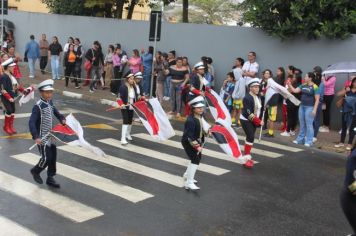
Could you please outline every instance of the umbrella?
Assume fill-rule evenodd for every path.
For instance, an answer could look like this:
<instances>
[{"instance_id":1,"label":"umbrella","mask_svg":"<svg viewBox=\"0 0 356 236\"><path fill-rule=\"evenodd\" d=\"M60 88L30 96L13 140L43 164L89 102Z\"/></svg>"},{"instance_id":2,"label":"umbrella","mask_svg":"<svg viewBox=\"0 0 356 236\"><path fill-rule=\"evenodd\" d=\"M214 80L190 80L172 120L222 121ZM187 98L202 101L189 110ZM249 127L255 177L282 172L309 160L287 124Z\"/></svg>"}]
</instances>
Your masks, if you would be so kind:
<instances>
[{"instance_id":1,"label":"umbrella","mask_svg":"<svg viewBox=\"0 0 356 236\"><path fill-rule=\"evenodd\" d=\"M340 62L329 66L323 71L323 75L328 74L346 73L356 73L356 61L351 61L349 62Z\"/></svg>"}]
</instances>

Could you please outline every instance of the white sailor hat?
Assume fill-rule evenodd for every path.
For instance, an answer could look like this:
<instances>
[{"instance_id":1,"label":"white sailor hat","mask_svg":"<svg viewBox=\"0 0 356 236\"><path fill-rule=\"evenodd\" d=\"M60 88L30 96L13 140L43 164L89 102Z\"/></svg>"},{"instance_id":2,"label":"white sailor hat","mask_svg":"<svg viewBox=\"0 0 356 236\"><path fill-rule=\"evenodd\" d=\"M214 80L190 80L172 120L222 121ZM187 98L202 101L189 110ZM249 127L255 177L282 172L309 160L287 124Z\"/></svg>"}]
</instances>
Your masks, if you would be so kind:
<instances>
[{"instance_id":1,"label":"white sailor hat","mask_svg":"<svg viewBox=\"0 0 356 236\"><path fill-rule=\"evenodd\" d=\"M205 69L204 63L202 62L197 62L199 63L195 64L194 68L197 70L201 69Z\"/></svg>"},{"instance_id":2,"label":"white sailor hat","mask_svg":"<svg viewBox=\"0 0 356 236\"><path fill-rule=\"evenodd\" d=\"M14 58L10 58L8 59L1 64L1 66L5 67L6 66L15 66L16 64L13 59Z\"/></svg>"},{"instance_id":3,"label":"white sailor hat","mask_svg":"<svg viewBox=\"0 0 356 236\"><path fill-rule=\"evenodd\" d=\"M54 90L53 86L54 82L54 80L50 79L48 79L42 82L38 85L38 89L41 91L52 91Z\"/></svg>"},{"instance_id":4,"label":"white sailor hat","mask_svg":"<svg viewBox=\"0 0 356 236\"><path fill-rule=\"evenodd\" d=\"M249 87L257 85L259 86L260 84L260 80L258 78L255 78L251 79L249 82L248 80L247 86Z\"/></svg>"},{"instance_id":5,"label":"white sailor hat","mask_svg":"<svg viewBox=\"0 0 356 236\"><path fill-rule=\"evenodd\" d=\"M134 77L137 78L138 78L142 79L143 77L142 72L138 71L140 72L135 73Z\"/></svg>"},{"instance_id":6,"label":"white sailor hat","mask_svg":"<svg viewBox=\"0 0 356 236\"><path fill-rule=\"evenodd\" d=\"M191 107L196 108L205 107L205 101L203 96L197 96L188 103Z\"/></svg>"}]
</instances>

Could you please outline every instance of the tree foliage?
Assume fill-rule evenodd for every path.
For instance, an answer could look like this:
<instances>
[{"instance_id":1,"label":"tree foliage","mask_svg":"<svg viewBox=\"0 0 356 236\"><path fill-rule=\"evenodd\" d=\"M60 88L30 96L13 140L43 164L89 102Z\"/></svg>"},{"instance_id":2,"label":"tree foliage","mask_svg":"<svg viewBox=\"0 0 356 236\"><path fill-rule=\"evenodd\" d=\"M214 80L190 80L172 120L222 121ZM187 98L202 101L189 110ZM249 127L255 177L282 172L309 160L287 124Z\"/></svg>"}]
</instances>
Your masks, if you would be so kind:
<instances>
[{"instance_id":1,"label":"tree foliage","mask_svg":"<svg viewBox=\"0 0 356 236\"><path fill-rule=\"evenodd\" d=\"M243 13L243 23L249 23L254 27L259 27L271 35L277 36L283 39L291 38L299 35L303 35L309 39L317 39L323 36L329 38L344 39L349 37L352 33L356 33L356 0L302 0L298 1L294 0L246 0L239 6Z\"/></svg>"}]
</instances>

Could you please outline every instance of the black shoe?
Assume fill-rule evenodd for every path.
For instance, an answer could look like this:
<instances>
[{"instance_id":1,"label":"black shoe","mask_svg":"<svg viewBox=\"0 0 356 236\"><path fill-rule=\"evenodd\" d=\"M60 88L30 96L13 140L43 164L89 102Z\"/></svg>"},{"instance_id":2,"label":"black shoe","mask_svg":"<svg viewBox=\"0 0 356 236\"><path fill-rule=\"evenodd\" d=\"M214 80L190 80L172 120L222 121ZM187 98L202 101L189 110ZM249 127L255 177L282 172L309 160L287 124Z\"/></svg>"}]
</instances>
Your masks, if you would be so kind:
<instances>
[{"instance_id":1,"label":"black shoe","mask_svg":"<svg viewBox=\"0 0 356 236\"><path fill-rule=\"evenodd\" d=\"M48 177L46 183L48 186L55 188L60 188L60 185L55 181L53 177Z\"/></svg>"},{"instance_id":2,"label":"black shoe","mask_svg":"<svg viewBox=\"0 0 356 236\"><path fill-rule=\"evenodd\" d=\"M40 175L41 174L36 173L34 169L31 169L30 171L33 177L34 181L38 183L39 184L43 184L43 181Z\"/></svg>"},{"instance_id":3,"label":"black shoe","mask_svg":"<svg viewBox=\"0 0 356 236\"><path fill-rule=\"evenodd\" d=\"M263 137L267 137L272 138L274 137L273 133L272 135L268 133L267 133L263 135L265 136Z\"/></svg>"}]
</instances>

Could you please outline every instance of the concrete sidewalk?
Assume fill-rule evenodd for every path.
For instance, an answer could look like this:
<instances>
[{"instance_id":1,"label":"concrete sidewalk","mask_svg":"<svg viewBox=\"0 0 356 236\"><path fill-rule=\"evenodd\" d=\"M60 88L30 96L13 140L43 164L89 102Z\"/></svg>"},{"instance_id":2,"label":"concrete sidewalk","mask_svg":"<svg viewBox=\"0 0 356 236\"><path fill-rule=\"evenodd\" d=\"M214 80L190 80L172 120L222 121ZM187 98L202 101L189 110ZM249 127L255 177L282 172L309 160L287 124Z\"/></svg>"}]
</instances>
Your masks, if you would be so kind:
<instances>
[{"instance_id":1,"label":"concrete sidewalk","mask_svg":"<svg viewBox=\"0 0 356 236\"><path fill-rule=\"evenodd\" d=\"M103 104L109 108L110 108L110 102L116 101L116 96L112 95L109 89L103 90L100 88L93 93L89 92L89 86L82 87L79 89L75 89L74 83L70 82L68 88L65 87L65 80L55 80L55 92L61 94L68 95L67 92L72 93L73 97L98 103L98 104ZM315 143L314 148L330 152L342 153L347 154L346 147L342 148L335 148L334 145L338 143L340 138L338 131L332 130L328 133L319 133L317 142ZM23 65L20 66L23 76L22 83L26 86L32 84L37 84L46 79L50 79L52 75L48 74L42 75L40 71L36 71L36 75L35 79L28 79L28 67ZM276 127L279 129L275 131L275 137L272 138L262 137L263 140L281 143L288 145L288 143L292 144L292 142L296 137L284 137L279 134L281 133L279 130L280 126L278 121ZM165 101L161 104L167 112L169 109L169 102ZM240 127L239 129L235 129L238 134L245 135ZM175 120L183 122L186 119L182 118L178 120L174 118ZM259 133L259 129L256 133L257 137ZM346 139L348 141L348 135Z\"/></svg>"}]
</instances>

